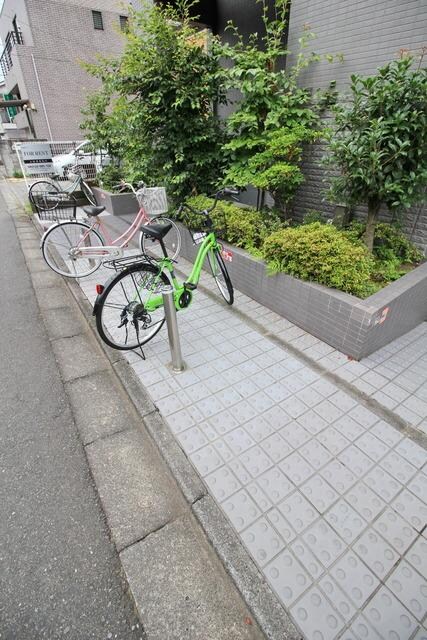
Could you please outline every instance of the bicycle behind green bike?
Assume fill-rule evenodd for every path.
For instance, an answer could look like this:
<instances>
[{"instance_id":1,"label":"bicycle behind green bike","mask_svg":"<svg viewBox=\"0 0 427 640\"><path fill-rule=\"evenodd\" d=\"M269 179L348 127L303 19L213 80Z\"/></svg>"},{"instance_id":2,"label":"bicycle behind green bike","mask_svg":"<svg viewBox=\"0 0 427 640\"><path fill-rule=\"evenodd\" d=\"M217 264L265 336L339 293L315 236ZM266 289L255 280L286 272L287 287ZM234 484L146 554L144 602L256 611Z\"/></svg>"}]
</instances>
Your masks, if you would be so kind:
<instances>
[{"instance_id":1,"label":"bicycle behind green bike","mask_svg":"<svg viewBox=\"0 0 427 640\"><path fill-rule=\"evenodd\" d=\"M174 261L168 257L164 239L172 225L148 225L141 228L144 234L159 242L164 257L158 259L145 255L115 260L112 264L119 271L111 277L105 285L97 285L97 296L93 311L100 336L106 344L113 348L121 350L131 350L143 346L156 335L165 322L162 291L167 286L173 286L175 306L177 310L185 309L191 304L194 292L197 288L205 259L208 258L211 271L220 292L227 304L232 305L234 300L233 286L221 253L222 248L216 236L210 215L220 196L235 196L238 192L231 189L223 189L216 194L213 206L203 211L196 211L187 204L180 205L179 214L186 210L204 220L197 233L192 233L194 242L200 245L190 274L186 281L179 283L174 270Z\"/></svg>"}]
</instances>

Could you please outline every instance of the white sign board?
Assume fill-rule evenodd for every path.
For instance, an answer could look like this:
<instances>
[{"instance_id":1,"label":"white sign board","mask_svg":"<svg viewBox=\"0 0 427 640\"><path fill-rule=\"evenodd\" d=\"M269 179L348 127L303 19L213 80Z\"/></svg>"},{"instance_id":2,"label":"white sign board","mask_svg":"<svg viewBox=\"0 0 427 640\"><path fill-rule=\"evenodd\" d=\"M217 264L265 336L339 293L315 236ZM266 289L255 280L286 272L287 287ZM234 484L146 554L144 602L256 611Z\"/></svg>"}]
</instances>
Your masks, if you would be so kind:
<instances>
[{"instance_id":1,"label":"white sign board","mask_svg":"<svg viewBox=\"0 0 427 640\"><path fill-rule=\"evenodd\" d=\"M33 175L53 173L53 169L51 148L49 143L21 143L20 148L21 158L25 169L26 175Z\"/></svg>"}]
</instances>

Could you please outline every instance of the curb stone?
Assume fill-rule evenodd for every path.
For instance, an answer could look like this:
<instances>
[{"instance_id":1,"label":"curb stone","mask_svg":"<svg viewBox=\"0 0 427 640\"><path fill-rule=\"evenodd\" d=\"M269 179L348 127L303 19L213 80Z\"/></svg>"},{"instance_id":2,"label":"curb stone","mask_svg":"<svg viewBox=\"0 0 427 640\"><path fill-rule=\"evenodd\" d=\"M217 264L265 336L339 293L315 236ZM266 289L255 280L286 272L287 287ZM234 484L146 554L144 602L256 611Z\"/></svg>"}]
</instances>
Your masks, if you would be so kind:
<instances>
[{"instance_id":1,"label":"curb stone","mask_svg":"<svg viewBox=\"0 0 427 640\"><path fill-rule=\"evenodd\" d=\"M85 348L96 354L97 363L78 376L74 367L65 372L65 383L77 425L81 427L83 413L74 409L78 392L73 395L72 389L90 382L96 376L110 378L114 372L137 413L137 431L130 423L129 428L89 436L90 442L84 445L91 473L105 513L112 538L115 542L136 608L147 633L148 640L221 640L228 638L235 640L300 640L300 635L266 583L229 524L226 538L240 562L236 562L231 553L227 557L226 546L216 546L225 536L221 528L228 524L224 517L204 517L204 500L209 499L206 487L182 450L138 378L122 354L109 351L97 335L91 307L77 283L70 281L61 282L59 275L48 287L30 273L38 300L39 292L44 321L49 323L49 310L63 310L65 306L76 305L92 331L52 340L60 360L61 347L65 344L72 355L71 340L81 347L83 338ZM104 479L111 481L112 464L105 460L105 453L114 438L124 440L132 437L132 433L146 434L162 461L160 465L166 465L176 492L175 501L185 505L173 513L174 519L164 518L165 522L150 533L143 531L140 539L129 538L123 542L112 514L117 514L124 505L119 492L123 489L127 466L123 465L113 489ZM171 599L170 583L166 580L163 588L155 590L165 579L164 566L173 568L177 579L176 600ZM186 575L191 577L185 584L187 602L193 601L194 607L185 606L177 612L172 603L179 607L180 579ZM141 489L141 480L127 477L133 492ZM149 578L150 590L141 582L141 576ZM61 297L61 303L55 306L54 297L57 292ZM103 353L107 356L110 366L101 364ZM183 559L181 569L176 554L179 549ZM200 621L203 617L210 623L200 628ZM89 438L83 430L80 436L83 442ZM147 557L147 562L137 564L139 557ZM200 572L200 566L206 567L209 562L209 571ZM152 586L157 597L149 598ZM26 260L28 266L34 258L32 254ZM175 623L168 626L169 615ZM95 336L95 350L90 344ZM246 580L248 587L240 591ZM98 456L98 449L103 450L103 455ZM249 580L241 571L248 572ZM152 560L149 574L147 567ZM126 517L131 517L128 509Z\"/></svg>"}]
</instances>

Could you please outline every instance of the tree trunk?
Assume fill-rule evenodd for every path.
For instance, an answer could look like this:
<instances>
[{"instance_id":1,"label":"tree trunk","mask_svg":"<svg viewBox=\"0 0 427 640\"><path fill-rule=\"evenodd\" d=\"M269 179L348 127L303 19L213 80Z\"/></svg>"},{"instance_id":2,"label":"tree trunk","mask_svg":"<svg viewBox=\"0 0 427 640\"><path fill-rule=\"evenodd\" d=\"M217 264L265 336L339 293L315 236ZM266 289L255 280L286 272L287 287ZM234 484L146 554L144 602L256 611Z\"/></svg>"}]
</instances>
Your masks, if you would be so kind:
<instances>
[{"instance_id":1,"label":"tree trunk","mask_svg":"<svg viewBox=\"0 0 427 640\"><path fill-rule=\"evenodd\" d=\"M369 251L372 252L373 250L375 227L380 207L380 203L376 200L372 199L368 201L368 211L366 223L366 230L364 236L364 241Z\"/></svg>"}]
</instances>

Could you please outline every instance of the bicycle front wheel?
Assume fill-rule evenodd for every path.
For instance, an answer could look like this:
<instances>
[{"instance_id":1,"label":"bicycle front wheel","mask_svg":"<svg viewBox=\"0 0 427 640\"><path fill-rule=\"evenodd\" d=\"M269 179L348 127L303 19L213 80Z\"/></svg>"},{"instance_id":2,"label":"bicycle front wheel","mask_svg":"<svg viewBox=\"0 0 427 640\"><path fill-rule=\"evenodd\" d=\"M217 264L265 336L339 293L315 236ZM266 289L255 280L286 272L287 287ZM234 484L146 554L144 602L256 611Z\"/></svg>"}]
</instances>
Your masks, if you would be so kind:
<instances>
[{"instance_id":1,"label":"bicycle front wheel","mask_svg":"<svg viewBox=\"0 0 427 640\"><path fill-rule=\"evenodd\" d=\"M108 346L120 350L130 350L135 349L145 344L155 336L164 324L165 318L163 305L153 311L148 312L146 306L149 300L156 296L161 295L162 288L169 283L167 276L153 265L143 263L131 266L111 278L107 283L103 292L98 298L95 304L96 325L99 335Z\"/></svg>"},{"instance_id":2,"label":"bicycle front wheel","mask_svg":"<svg viewBox=\"0 0 427 640\"><path fill-rule=\"evenodd\" d=\"M95 196L93 192L87 183L83 180L81 182L81 187L82 191L89 203L93 206L97 206L97 202Z\"/></svg>"},{"instance_id":3,"label":"bicycle front wheel","mask_svg":"<svg viewBox=\"0 0 427 640\"><path fill-rule=\"evenodd\" d=\"M60 200L60 189L52 182L40 180L32 184L29 190L28 195L30 203L37 209L43 211L48 211L53 210L57 207Z\"/></svg>"},{"instance_id":4,"label":"bicycle front wheel","mask_svg":"<svg viewBox=\"0 0 427 640\"><path fill-rule=\"evenodd\" d=\"M234 300L234 291L232 283L223 259L218 249L215 249L208 252L208 259L213 276L220 292L227 304L232 305Z\"/></svg>"},{"instance_id":5,"label":"bicycle front wheel","mask_svg":"<svg viewBox=\"0 0 427 640\"><path fill-rule=\"evenodd\" d=\"M176 223L172 220L162 216L157 217L153 217L151 221L153 224L164 225L170 224L173 226L164 238L164 242L169 253L170 251L169 257L174 260L176 259L180 252L181 246L181 235ZM157 257L163 257L161 247L158 241L152 238L145 236L141 231L140 238L140 248L142 253L149 253L153 254Z\"/></svg>"},{"instance_id":6,"label":"bicycle front wheel","mask_svg":"<svg viewBox=\"0 0 427 640\"><path fill-rule=\"evenodd\" d=\"M47 231L42 240L41 248L43 257L50 268L60 275L72 278L81 278L89 275L98 269L102 261L101 258L78 258L78 251L79 247L99 247L105 244L101 235L87 224L79 222L66 221L53 226Z\"/></svg>"}]
</instances>

